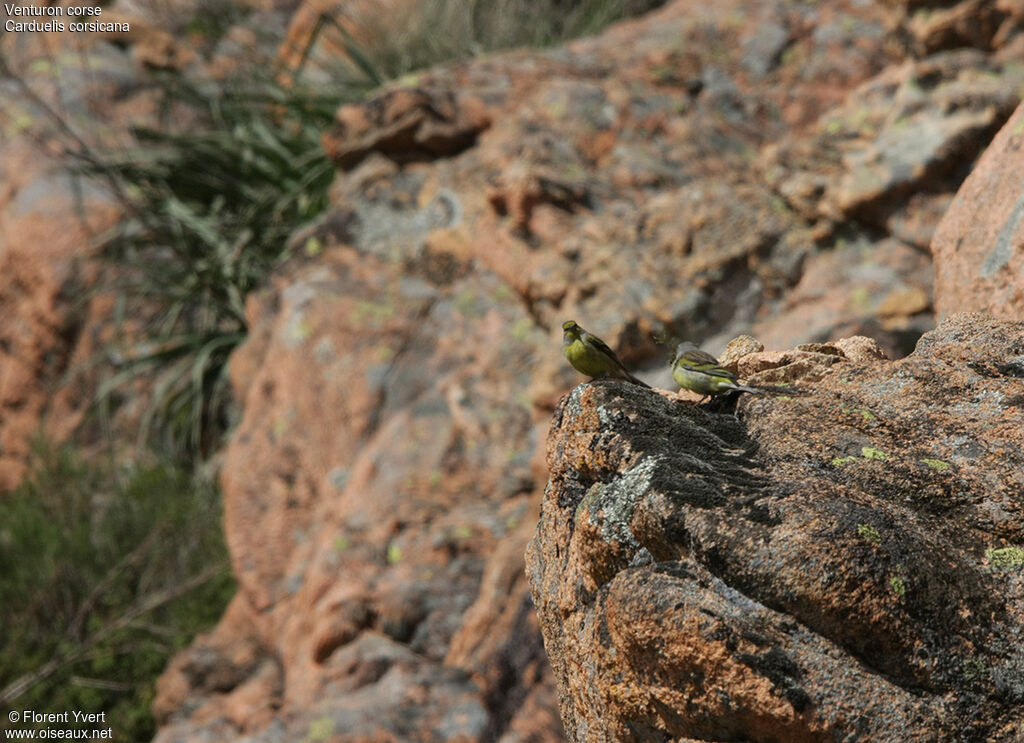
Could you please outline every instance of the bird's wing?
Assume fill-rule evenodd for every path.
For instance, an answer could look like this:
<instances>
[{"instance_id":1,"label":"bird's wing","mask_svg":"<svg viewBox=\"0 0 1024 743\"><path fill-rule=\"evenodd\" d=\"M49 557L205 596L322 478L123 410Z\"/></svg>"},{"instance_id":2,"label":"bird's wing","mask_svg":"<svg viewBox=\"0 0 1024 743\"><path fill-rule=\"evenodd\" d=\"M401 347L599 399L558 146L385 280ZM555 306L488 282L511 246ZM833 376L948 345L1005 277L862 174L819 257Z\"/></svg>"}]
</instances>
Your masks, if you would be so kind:
<instances>
[{"instance_id":1,"label":"bird's wing","mask_svg":"<svg viewBox=\"0 0 1024 743\"><path fill-rule=\"evenodd\" d=\"M738 379L737 375L729 370L719 366L718 360L710 354L699 349L693 349L685 352L680 357L689 370L693 371L703 373L709 376L719 377L723 377L734 382Z\"/></svg>"},{"instance_id":2,"label":"bird's wing","mask_svg":"<svg viewBox=\"0 0 1024 743\"><path fill-rule=\"evenodd\" d=\"M622 365L614 351L603 341L595 335L587 333L588 340L600 351L612 359L622 368Z\"/></svg>"},{"instance_id":3,"label":"bird's wing","mask_svg":"<svg viewBox=\"0 0 1024 743\"><path fill-rule=\"evenodd\" d=\"M702 350L694 348L680 355L687 363L695 365L708 365L717 367L719 364L718 360L710 354Z\"/></svg>"}]
</instances>

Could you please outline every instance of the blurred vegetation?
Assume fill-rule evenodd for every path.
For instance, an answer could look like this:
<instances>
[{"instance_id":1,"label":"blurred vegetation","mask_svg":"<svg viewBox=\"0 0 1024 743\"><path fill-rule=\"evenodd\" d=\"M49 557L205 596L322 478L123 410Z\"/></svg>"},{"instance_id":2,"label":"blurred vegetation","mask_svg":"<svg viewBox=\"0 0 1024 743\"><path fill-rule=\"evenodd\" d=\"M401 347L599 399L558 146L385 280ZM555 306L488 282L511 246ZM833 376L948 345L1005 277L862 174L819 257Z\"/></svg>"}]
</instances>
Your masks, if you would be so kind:
<instances>
[{"instance_id":1,"label":"blurred vegetation","mask_svg":"<svg viewBox=\"0 0 1024 743\"><path fill-rule=\"evenodd\" d=\"M664 4L665 0L421 0L399 17L385 14L369 21L368 34L379 41L371 48L361 48L350 40L347 51L359 68L377 82L392 79L450 60L467 58L498 50L522 47L545 47L583 36L595 34L613 22L641 14Z\"/></svg>"},{"instance_id":2,"label":"blurred vegetation","mask_svg":"<svg viewBox=\"0 0 1024 743\"><path fill-rule=\"evenodd\" d=\"M37 445L30 474L17 490L0 498L0 615L0 708L60 711L107 712L107 723L121 740L149 740L156 731L149 710L156 678L173 653L218 619L235 589L222 532L219 495L212 485L174 467L154 466L117 470L112 465L87 462L69 450Z\"/></svg>"},{"instance_id":3,"label":"blurred vegetation","mask_svg":"<svg viewBox=\"0 0 1024 743\"><path fill-rule=\"evenodd\" d=\"M81 170L115 186L126 215L104 242L102 255L113 268L111 288L117 293L121 333L107 354L116 370L98 390L97 402L116 406L124 396L135 394L132 384L141 377L151 382L149 403L140 422L140 441L181 462L195 462L216 450L228 425L227 357L246 336L245 300L285 258L289 233L324 211L333 169L320 148L320 136L338 106L338 98L285 87L268 78L231 85L202 87L175 75L164 81L164 92L179 117L184 106L190 127L136 130L138 148L90 159Z\"/></svg>"}]
</instances>

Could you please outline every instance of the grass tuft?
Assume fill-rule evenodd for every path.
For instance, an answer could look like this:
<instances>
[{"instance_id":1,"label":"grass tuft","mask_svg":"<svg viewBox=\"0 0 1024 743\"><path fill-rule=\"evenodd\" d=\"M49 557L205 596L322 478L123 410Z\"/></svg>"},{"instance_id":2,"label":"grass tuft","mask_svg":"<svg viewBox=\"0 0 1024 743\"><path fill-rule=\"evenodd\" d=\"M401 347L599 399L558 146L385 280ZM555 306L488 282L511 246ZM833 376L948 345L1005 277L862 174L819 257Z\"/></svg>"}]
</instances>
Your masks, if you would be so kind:
<instances>
[{"instance_id":1,"label":"grass tuft","mask_svg":"<svg viewBox=\"0 0 1024 743\"><path fill-rule=\"evenodd\" d=\"M289 234L324 211L334 170L320 148L320 136L341 99L286 88L268 79L252 85L205 88L175 76L167 82L166 95L179 112L183 106L195 124L186 131L137 129L138 149L113 153L82 165L82 171L116 186L126 218L103 241L101 257L114 268L111 288L119 298L121 332L106 353L115 370L97 390L95 401L109 407L139 378L150 381L152 392L140 426L139 439L184 462L202 458L216 449L229 425L227 359L248 334L244 300L285 260Z\"/></svg>"}]
</instances>

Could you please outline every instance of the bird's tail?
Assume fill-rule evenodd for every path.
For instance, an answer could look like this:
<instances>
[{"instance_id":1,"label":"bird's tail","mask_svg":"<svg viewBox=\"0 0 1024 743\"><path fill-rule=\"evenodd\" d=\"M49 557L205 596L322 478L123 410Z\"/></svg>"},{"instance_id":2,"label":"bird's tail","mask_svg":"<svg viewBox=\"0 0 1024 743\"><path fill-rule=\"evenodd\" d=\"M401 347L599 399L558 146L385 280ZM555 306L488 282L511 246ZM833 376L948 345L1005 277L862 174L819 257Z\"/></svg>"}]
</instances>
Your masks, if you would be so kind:
<instances>
[{"instance_id":1,"label":"bird's tail","mask_svg":"<svg viewBox=\"0 0 1024 743\"><path fill-rule=\"evenodd\" d=\"M625 379L635 384L645 388L651 389L650 385L637 378L627 371L623 369L623 373L625 374Z\"/></svg>"},{"instance_id":2,"label":"bird's tail","mask_svg":"<svg viewBox=\"0 0 1024 743\"><path fill-rule=\"evenodd\" d=\"M615 370L605 375L608 377L620 379L637 385L646 388L651 389L650 385L644 382L633 375L623 366L620 363Z\"/></svg>"},{"instance_id":3,"label":"bird's tail","mask_svg":"<svg viewBox=\"0 0 1024 743\"><path fill-rule=\"evenodd\" d=\"M780 396L797 395L809 394L807 392L798 388L773 385L762 385L757 387L753 387L741 385L736 385L731 389L757 394L768 394Z\"/></svg>"}]
</instances>

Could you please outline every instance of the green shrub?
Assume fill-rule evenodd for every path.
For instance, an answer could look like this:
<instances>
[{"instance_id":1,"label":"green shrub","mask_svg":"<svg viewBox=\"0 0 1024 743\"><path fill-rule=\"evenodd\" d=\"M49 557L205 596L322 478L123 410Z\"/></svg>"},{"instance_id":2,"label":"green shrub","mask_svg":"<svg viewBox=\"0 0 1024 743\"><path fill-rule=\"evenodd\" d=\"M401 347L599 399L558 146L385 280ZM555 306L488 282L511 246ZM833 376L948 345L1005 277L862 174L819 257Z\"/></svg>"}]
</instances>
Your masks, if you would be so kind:
<instances>
[{"instance_id":1,"label":"green shrub","mask_svg":"<svg viewBox=\"0 0 1024 743\"><path fill-rule=\"evenodd\" d=\"M286 257L287 238L294 229L324 212L333 169L320 147L320 136L338 105L338 97L323 98L266 81L205 89L174 76L167 83L166 96L195 123L186 131L143 129L136 131L138 149L106 154L83 165L83 171L104 181L117 196L126 215L102 245L102 257L116 268L110 274L123 316L132 317L132 330L120 336L106 353L116 369L99 388L96 400L105 406L133 393L130 386L142 377L152 385L149 402L141 421L140 439L183 462L204 457L218 447L229 424L227 408L230 397L226 372L228 356L247 335L244 301Z\"/></svg>"},{"instance_id":2,"label":"green shrub","mask_svg":"<svg viewBox=\"0 0 1024 743\"><path fill-rule=\"evenodd\" d=\"M0 685L0 707L54 711L107 712L107 723L121 740L149 740L156 730L149 709L157 676L172 654L217 620L234 591L222 531L218 490L172 467L155 466L118 471L86 462L69 451L39 446L29 475L19 489L0 498Z\"/></svg>"}]
</instances>

